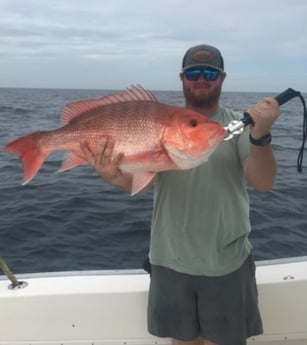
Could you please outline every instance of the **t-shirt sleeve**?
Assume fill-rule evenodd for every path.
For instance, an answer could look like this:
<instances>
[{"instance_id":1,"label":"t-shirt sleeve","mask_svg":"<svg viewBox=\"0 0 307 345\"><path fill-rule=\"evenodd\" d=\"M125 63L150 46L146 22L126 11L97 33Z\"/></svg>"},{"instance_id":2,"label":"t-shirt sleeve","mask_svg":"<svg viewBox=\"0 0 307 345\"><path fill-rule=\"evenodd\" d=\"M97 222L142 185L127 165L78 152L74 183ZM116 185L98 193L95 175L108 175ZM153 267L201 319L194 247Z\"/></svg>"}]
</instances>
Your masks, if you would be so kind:
<instances>
[{"instance_id":1,"label":"t-shirt sleeve","mask_svg":"<svg viewBox=\"0 0 307 345\"><path fill-rule=\"evenodd\" d=\"M243 133L239 136L237 143L238 147L238 151L242 168L249 156L250 150L250 146L249 135L250 131L249 128L246 128Z\"/></svg>"}]
</instances>

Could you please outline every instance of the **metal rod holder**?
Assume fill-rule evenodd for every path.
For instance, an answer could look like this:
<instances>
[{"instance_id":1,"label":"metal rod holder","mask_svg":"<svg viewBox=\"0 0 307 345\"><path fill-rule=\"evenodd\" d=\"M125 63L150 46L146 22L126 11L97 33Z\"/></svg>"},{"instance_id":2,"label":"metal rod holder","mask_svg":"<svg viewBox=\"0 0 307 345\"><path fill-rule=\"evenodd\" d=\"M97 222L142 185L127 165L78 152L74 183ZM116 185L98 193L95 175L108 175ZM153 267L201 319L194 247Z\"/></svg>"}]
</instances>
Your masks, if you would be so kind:
<instances>
[{"instance_id":1,"label":"metal rod holder","mask_svg":"<svg viewBox=\"0 0 307 345\"><path fill-rule=\"evenodd\" d=\"M7 265L4 259L0 256L0 268L7 277L11 282L11 284L7 287L12 290L24 288L29 285L28 284L27 282L18 281L14 274L11 271Z\"/></svg>"}]
</instances>

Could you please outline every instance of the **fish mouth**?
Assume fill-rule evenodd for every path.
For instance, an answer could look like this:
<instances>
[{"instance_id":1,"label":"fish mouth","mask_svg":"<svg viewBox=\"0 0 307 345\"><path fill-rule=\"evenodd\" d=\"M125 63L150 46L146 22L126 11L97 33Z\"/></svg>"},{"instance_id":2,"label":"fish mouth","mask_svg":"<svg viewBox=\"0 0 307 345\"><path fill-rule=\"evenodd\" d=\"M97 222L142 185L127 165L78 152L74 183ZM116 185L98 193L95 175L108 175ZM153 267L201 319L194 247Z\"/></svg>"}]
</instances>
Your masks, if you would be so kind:
<instances>
[{"instance_id":1,"label":"fish mouth","mask_svg":"<svg viewBox=\"0 0 307 345\"><path fill-rule=\"evenodd\" d=\"M208 143L210 147L214 147L220 143L224 139L225 135L225 130L224 128L220 128L222 129L214 133L212 133L208 139Z\"/></svg>"}]
</instances>

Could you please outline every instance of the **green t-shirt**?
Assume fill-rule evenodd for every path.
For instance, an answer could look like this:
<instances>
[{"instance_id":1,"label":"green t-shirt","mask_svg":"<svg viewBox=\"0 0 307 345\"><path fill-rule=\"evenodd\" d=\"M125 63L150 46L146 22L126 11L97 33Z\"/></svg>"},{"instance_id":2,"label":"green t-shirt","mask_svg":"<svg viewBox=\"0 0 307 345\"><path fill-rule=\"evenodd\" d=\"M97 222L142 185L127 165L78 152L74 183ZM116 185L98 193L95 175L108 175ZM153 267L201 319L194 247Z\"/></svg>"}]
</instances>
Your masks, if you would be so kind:
<instances>
[{"instance_id":1,"label":"green t-shirt","mask_svg":"<svg viewBox=\"0 0 307 345\"><path fill-rule=\"evenodd\" d=\"M227 274L237 269L243 263L250 253L252 247L248 239L248 235L250 231L249 210L249 202L243 170L243 165L249 154L249 148L248 129L242 134L228 141L222 142L206 163L196 168L189 170L177 170L162 172L157 175L155 186L150 251L149 257L152 264L168 267L179 272L195 275L218 276ZM225 108L221 108L210 118L226 126L231 120L242 118L242 114Z\"/></svg>"}]
</instances>

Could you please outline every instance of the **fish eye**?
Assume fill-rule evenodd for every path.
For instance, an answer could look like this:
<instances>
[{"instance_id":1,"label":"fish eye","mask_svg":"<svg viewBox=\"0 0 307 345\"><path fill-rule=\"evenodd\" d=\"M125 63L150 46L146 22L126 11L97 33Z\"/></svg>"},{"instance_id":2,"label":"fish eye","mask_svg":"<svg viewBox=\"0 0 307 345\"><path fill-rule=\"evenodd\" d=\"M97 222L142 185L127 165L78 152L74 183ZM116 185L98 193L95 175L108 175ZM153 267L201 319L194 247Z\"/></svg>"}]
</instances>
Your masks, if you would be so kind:
<instances>
[{"instance_id":1,"label":"fish eye","mask_svg":"<svg viewBox=\"0 0 307 345\"><path fill-rule=\"evenodd\" d=\"M192 119L189 121L189 125L192 127L196 127L198 124L198 120L196 119Z\"/></svg>"}]
</instances>

